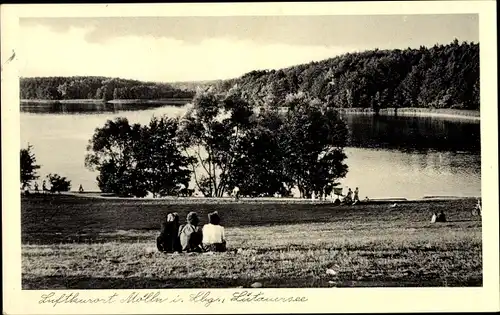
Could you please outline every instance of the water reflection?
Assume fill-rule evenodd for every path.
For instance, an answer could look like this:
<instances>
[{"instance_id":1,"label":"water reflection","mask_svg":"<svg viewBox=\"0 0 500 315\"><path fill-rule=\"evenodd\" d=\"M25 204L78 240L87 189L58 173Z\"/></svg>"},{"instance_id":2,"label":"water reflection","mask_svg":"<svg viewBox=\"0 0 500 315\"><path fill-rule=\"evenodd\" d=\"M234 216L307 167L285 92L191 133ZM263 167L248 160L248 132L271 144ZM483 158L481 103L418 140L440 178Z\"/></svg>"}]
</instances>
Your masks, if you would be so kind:
<instances>
[{"instance_id":1,"label":"water reflection","mask_svg":"<svg viewBox=\"0 0 500 315\"><path fill-rule=\"evenodd\" d=\"M98 103L49 103L45 104L35 103L23 103L20 108L22 112L28 113L43 114L92 114L115 113L125 111L133 111L158 108L166 106L181 106L184 104L173 104L166 101L165 102L149 103L128 103L124 104L104 103L106 102Z\"/></svg>"},{"instance_id":2,"label":"water reflection","mask_svg":"<svg viewBox=\"0 0 500 315\"><path fill-rule=\"evenodd\" d=\"M480 124L474 121L456 120L443 119L431 117L409 117L379 116L379 117L364 115L342 115L348 124L350 137L349 142L349 147L370 148L395 149L405 152L449 151L458 152L480 152Z\"/></svg>"},{"instance_id":3,"label":"water reflection","mask_svg":"<svg viewBox=\"0 0 500 315\"><path fill-rule=\"evenodd\" d=\"M347 162L349 169L347 177L339 181L343 187L360 187L362 196L377 197L395 197L418 198L425 196L479 196L481 192L480 154L458 154L450 152L443 154L442 152L414 153L402 152L398 150L388 150L361 148L347 148L346 153L348 157Z\"/></svg>"}]
</instances>

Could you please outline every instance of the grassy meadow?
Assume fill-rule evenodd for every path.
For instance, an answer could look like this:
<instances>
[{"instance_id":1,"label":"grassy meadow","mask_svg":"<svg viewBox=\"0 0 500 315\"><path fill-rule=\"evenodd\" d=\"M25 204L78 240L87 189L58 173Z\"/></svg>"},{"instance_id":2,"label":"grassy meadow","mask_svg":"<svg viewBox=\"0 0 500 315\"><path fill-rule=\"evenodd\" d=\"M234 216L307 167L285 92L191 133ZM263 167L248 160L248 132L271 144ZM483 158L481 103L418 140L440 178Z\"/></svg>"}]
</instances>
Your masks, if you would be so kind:
<instances>
[{"instance_id":1,"label":"grassy meadow","mask_svg":"<svg viewBox=\"0 0 500 315\"><path fill-rule=\"evenodd\" d=\"M191 203L172 200L108 199L64 195L22 197L22 288L27 289L112 289L223 287L248 287L255 282L260 282L265 287L321 287L482 286L481 218L472 217L470 210L475 206L475 199L400 203L396 208L384 203L349 206L335 206L331 204L255 202ZM227 253L205 254L165 254L157 252L155 240L165 214L172 211L178 212L182 223L188 211L197 211L201 218L201 224L206 224L208 212L218 210L225 228L229 249ZM447 214L448 223L430 224L431 212L442 210Z\"/></svg>"}]
</instances>

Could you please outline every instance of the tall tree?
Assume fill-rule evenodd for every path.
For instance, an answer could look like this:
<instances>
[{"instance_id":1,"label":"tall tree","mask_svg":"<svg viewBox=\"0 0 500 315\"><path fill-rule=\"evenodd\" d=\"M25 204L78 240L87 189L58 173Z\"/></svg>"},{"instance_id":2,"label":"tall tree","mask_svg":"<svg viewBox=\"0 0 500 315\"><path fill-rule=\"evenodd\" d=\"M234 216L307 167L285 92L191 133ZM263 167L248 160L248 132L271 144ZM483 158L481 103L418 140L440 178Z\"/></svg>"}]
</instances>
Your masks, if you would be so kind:
<instances>
[{"instance_id":1,"label":"tall tree","mask_svg":"<svg viewBox=\"0 0 500 315\"><path fill-rule=\"evenodd\" d=\"M89 169L100 171L97 179L100 191L115 193L119 195L145 197L150 191L154 197L169 195L178 195L181 190L188 187L191 171L187 168L191 159L182 155L177 144L178 119L163 117L153 117L148 125L130 124L126 118L118 118L113 121L109 119L102 128L97 128L92 138L89 142L85 164Z\"/></svg>"},{"instance_id":2,"label":"tall tree","mask_svg":"<svg viewBox=\"0 0 500 315\"><path fill-rule=\"evenodd\" d=\"M294 183L298 188L302 197L310 197L313 192L317 195L329 194L334 186L338 185L337 180L345 176L348 168L344 161L346 156L343 150L347 140L347 126L341 119L337 111L309 98L303 94L295 94L288 96L286 102L289 109L285 116L283 147L285 160L285 165L289 177L293 179Z\"/></svg>"},{"instance_id":3,"label":"tall tree","mask_svg":"<svg viewBox=\"0 0 500 315\"><path fill-rule=\"evenodd\" d=\"M249 196L256 197L261 196L288 195L291 193L290 188L294 185L286 175L283 152L281 144L282 137L283 119L283 115L277 110L270 108L263 108L257 117L256 125L250 130L245 135L237 145L234 163L229 173L229 187L239 186L241 196Z\"/></svg>"},{"instance_id":4,"label":"tall tree","mask_svg":"<svg viewBox=\"0 0 500 315\"><path fill-rule=\"evenodd\" d=\"M135 154L136 145L141 141L141 125L137 124L130 125L126 118L119 117L114 120L108 120L103 127L97 128L87 147L87 154L85 160L85 166L91 170L96 170L100 172L97 178L99 188L104 192L110 192L125 196L133 195L142 197L148 193L145 184L140 181L140 172L137 171L137 160Z\"/></svg>"},{"instance_id":5,"label":"tall tree","mask_svg":"<svg viewBox=\"0 0 500 315\"><path fill-rule=\"evenodd\" d=\"M235 159L235 148L243 135L250 129L253 112L249 104L242 99L237 89L231 90L225 94L218 93L213 89L199 90L193 100L193 106L185 115L181 121L180 137L183 149L187 156L191 157L197 162L192 164L192 169L195 175L195 182L205 196L220 197L228 190L228 175ZM197 166L202 169L199 179L196 171Z\"/></svg>"},{"instance_id":6,"label":"tall tree","mask_svg":"<svg viewBox=\"0 0 500 315\"><path fill-rule=\"evenodd\" d=\"M170 118L164 116L159 118L153 117L148 125L142 128L141 139L136 147L137 161L137 168L147 187L154 197L172 195L178 195L182 189L189 186L191 171L188 166L195 161L190 158L183 155L179 149L177 140L178 124L178 119Z\"/></svg>"},{"instance_id":7,"label":"tall tree","mask_svg":"<svg viewBox=\"0 0 500 315\"><path fill-rule=\"evenodd\" d=\"M41 166L36 164L36 158L34 152L32 151L33 147L32 145L28 144L28 147L20 150L20 176L21 188L23 189L31 187L31 182L39 178L37 171Z\"/></svg>"}]
</instances>

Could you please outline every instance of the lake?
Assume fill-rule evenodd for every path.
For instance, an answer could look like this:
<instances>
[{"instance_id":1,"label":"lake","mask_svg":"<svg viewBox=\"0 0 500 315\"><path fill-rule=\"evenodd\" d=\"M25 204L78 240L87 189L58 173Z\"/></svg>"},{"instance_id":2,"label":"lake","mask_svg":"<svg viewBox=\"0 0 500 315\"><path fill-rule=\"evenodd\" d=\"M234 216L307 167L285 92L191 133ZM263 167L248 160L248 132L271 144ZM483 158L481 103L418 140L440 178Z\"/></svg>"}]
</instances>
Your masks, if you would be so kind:
<instances>
[{"instance_id":1,"label":"lake","mask_svg":"<svg viewBox=\"0 0 500 315\"><path fill-rule=\"evenodd\" d=\"M341 181L342 187L360 187L360 197L381 198L401 197L410 198L420 198L426 196L481 196L481 186L480 123L472 120L431 117L406 117L382 116L378 117L356 114L343 114L343 118L347 123L349 130L349 145L345 150L348 157L346 162L349 167L349 173ZM88 142L96 128L102 126L109 119L124 116L132 123L147 124L153 115L181 116L188 107L163 105L153 108L144 109L144 105L96 105L90 106L81 104L76 106L67 105L36 107L22 107L20 120L21 126L21 147L26 147L28 143L32 144L38 162L41 166L39 173L42 177L50 173L57 173L68 178L72 183L72 189L76 190L81 183L86 191L97 191L96 174L84 168L84 158Z\"/></svg>"}]
</instances>

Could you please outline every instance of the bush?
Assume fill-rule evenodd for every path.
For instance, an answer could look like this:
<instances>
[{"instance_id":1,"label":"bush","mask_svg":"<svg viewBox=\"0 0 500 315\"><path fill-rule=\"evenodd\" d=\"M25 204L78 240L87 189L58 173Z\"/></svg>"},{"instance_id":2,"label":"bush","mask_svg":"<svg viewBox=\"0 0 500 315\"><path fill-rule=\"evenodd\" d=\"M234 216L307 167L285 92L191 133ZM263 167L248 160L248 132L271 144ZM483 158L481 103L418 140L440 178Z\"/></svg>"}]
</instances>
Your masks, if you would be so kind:
<instances>
[{"instance_id":1,"label":"bush","mask_svg":"<svg viewBox=\"0 0 500 315\"><path fill-rule=\"evenodd\" d=\"M51 185L50 191L53 193L57 192L59 193L62 191L69 191L71 187L71 181L67 180L67 178L65 177L61 177L60 175L56 174L48 174L47 177Z\"/></svg>"}]
</instances>

